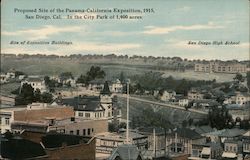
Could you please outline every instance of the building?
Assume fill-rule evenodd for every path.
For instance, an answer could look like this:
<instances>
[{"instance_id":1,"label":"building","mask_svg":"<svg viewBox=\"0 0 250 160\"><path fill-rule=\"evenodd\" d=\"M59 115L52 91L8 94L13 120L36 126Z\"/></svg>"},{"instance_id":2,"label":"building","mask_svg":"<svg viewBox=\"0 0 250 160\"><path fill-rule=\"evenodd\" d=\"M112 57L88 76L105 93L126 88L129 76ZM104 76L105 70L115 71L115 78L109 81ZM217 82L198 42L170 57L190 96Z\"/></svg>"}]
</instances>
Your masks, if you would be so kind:
<instances>
[{"instance_id":1,"label":"building","mask_svg":"<svg viewBox=\"0 0 250 160\"><path fill-rule=\"evenodd\" d=\"M107 83L106 82L103 89L101 92L99 97L95 96L80 96L72 98L65 98L61 100L60 104L66 105L74 107L75 113L76 118L93 119L106 119L110 122L114 120L120 121L121 119L121 111L116 105L116 98L112 96Z\"/></svg>"},{"instance_id":2,"label":"building","mask_svg":"<svg viewBox=\"0 0 250 160\"><path fill-rule=\"evenodd\" d=\"M123 91L123 85L119 79L114 80L116 81L112 81L110 88L111 92L116 93L122 93Z\"/></svg>"},{"instance_id":3,"label":"building","mask_svg":"<svg viewBox=\"0 0 250 160\"><path fill-rule=\"evenodd\" d=\"M17 135L13 135L10 133L3 135L5 137L1 137L0 141L1 145L0 150L1 148L0 155L1 159L44 159L48 159L48 155L46 153L44 149L40 143L36 143L30 140L24 139Z\"/></svg>"},{"instance_id":4,"label":"building","mask_svg":"<svg viewBox=\"0 0 250 160\"><path fill-rule=\"evenodd\" d=\"M226 139L224 142L224 151L222 155L223 158L236 159L238 158L236 157L242 157L242 142L237 140Z\"/></svg>"},{"instance_id":5,"label":"building","mask_svg":"<svg viewBox=\"0 0 250 160\"><path fill-rule=\"evenodd\" d=\"M11 124L14 120L14 113L20 110L25 110L25 107L10 107L8 108L1 108L0 113L0 133L2 134L8 131L11 131Z\"/></svg>"},{"instance_id":6,"label":"building","mask_svg":"<svg viewBox=\"0 0 250 160\"><path fill-rule=\"evenodd\" d=\"M96 137L96 151L100 153L104 153L111 154L113 150L119 146L127 143L126 140L126 132L124 131L117 133L106 133L98 134ZM148 137L139 133L135 132L137 131L130 130L129 133L129 142L134 145L140 150L145 150L146 146L148 143Z\"/></svg>"},{"instance_id":7,"label":"building","mask_svg":"<svg viewBox=\"0 0 250 160\"><path fill-rule=\"evenodd\" d=\"M204 99L204 97L206 93L207 92L202 91L199 89L190 89L192 90L188 91L188 99L191 100L200 100Z\"/></svg>"},{"instance_id":8,"label":"building","mask_svg":"<svg viewBox=\"0 0 250 160\"><path fill-rule=\"evenodd\" d=\"M250 130L244 134L243 135L242 141L243 145L243 156L246 160L247 158L250 159Z\"/></svg>"},{"instance_id":9,"label":"building","mask_svg":"<svg viewBox=\"0 0 250 160\"><path fill-rule=\"evenodd\" d=\"M141 157L143 157L138 149L135 145L131 144L125 144L121 145L116 148L108 159L109 160L140 160L144 159Z\"/></svg>"},{"instance_id":10,"label":"building","mask_svg":"<svg viewBox=\"0 0 250 160\"><path fill-rule=\"evenodd\" d=\"M14 107L1 109L0 113L1 125L1 133L5 133L7 130L11 131L15 121L15 125L18 121L20 123L24 123L35 122L33 123L39 126L46 121L51 124L53 121L68 118L74 117L74 112L73 108L62 106L56 106L58 107L51 106L44 104L39 103L35 103L27 106L18 107Z\"/></svg>"},{"instance_id":11,"label":"building","mask_svg":"<svg viewBox=\"0 0 250 160\"><path fill-rule=\"evenodd\" d=\"M21 86L22 88L23 84L26 84L24 83L31 85L34 89L35 92L38 88L42 94L44 92L48 91L46 89L45 81L43 79L36 77L30 77L22 81L21 82Z\"/></svg>"},{"instance_id":12,"label":"building","mask_svg":"<svg viewBox=\"0 0 250 160\"><path fill-rule=\"evenodd\" d=\"M49 133L43 134L36 132L29 132L25 131L24 135L16 135L12 138L8 138L8 140L1 139L1 157L9 159L72 159L91 160L95 160L95 137L89 137L72 135L53 133Z\"/></svg>"},{"instance_id":13,"label":"building","mask_svg":"<svg viewBox=\"0 0 250 160\"><path fill-rule=\"evenodd\" d=\"M187 107L188 106L190 101L186 98L184 99L180 99L178 103L180 105L178 106Z\"/></svg>"},{"instance_id":14,"label":"building","mask_svg":"<svg viewBox=\"0 0 250 160\"><path fill-rule=\"evenodd\" d=\"M177 129L167 135L167 141L166 141L168 149L169 152L189 154L191 155L193 150L193 145L198 145L205 144L206 140L206 138L202 136L193 130L186 128L177 128Z\"/></svg>"},{"instance_id":15,"label":"building","mask_svg":"<svg viewBox=\"0 0 250 160\"><path fill-rule=\"evenodd\" d=\"M169 101L171 101L169 100L175 99L176 93L175 91L171 90L161 90L157 92L156 91L158 99L162 101L166 101L164 102Z\"/></svg>"},{"instance_id":16,"label":"building","mask_svg":"<svg viewBox=\"0 0 250 160\"><path fill-rule=\"evenodd\" d=\"M41 143L43 147L44 145L44 149L50 160L51 159L70 159L91 160L95 160L95 138L71 135L59 134L49 134L50 133L47 134L41 138Z\"/></svg>"},{"instance_id":17,"label":"building","mask_svg":"<svg viewBox=\"0 0 250 160\"><path fill-rule=\"evenodd\" d=\"M105 80L103 79L97 79L90 81L88 87L87 86L88 89L93 91L100 92L104 87Z\"/></svg>"},{"instance_id":18,"label":"building","mask_svg":"<svg viewBox=\"0 0 250 160\"><path fill-rule=\"evenodd\" d=\"M8 78L7 78L6 74L0 74L0 84L3 84L8 82Z\"/></svg>"},{"instance_id":19,"label":"building","mask_svg":"<svg viewBox=\"0 0 250 160\"><path fill-rule=\"evenodd\" d=\"M247 67L247 65L239 63L240 62L206 62L202 63L196 63L195 66L194 71L197 72L202 72L213 73L211 72L220 73L246 73Z\"/></svg>"},{"instance_id":20,"label":"building","mask_svg":"<svg viewBox=\"0 0 250 160\"><path fill-rule=\"evenodd\" d=\"M1 108L6 107L13 107L15 104L15 97L17 96L13 95L5 95L1 94L0 96L0 100Z\"/></svg>"}]
</instances>

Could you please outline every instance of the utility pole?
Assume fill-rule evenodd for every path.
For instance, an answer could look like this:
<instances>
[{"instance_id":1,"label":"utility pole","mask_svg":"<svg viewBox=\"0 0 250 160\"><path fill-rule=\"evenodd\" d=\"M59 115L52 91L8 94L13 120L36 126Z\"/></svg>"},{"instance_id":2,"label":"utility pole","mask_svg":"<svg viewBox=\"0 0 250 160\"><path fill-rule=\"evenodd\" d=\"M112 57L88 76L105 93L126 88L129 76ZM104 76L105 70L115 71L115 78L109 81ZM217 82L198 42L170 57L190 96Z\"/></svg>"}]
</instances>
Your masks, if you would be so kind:
<instances>
[{"instance_id":1,"label":"utility pole","mask_svg":"<svg viewBox=\"0 0 250 160\"><path fill-rule=\"evenodd\" d=\"M129 80L127 83L127 117L126 132L126 142L128 145L129 141Z\"/></svg>"}]
</instances>

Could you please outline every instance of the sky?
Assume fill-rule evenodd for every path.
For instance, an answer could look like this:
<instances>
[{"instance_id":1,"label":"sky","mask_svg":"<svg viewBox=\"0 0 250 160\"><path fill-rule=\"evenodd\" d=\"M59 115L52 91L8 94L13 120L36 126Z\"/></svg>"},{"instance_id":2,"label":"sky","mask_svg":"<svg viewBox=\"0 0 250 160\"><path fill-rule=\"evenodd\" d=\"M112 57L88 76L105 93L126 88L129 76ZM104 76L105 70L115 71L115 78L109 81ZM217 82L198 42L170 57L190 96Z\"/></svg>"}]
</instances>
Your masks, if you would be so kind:
<instances>
[{"instance_id":1,"label":"sky","mask_svg":"<svg viewBox=\"0 0 250 160\"><path fill-rule=\"evenodd\" d=\"M1 53L26 54L55 54L59 55L82 54L101 54L105 55L110 54L124 55L159 56L172 57L177 56L190 59L214 59L229 60L233 59L242 60L249 60L249 0L212 0L208 1L204 0L94 0L90 1L84 0L2 0L1 5ZM85 9L89 8L108 9L118 8L123 9L138 9L153 8L154 13L130 13L126 15L130 16L133 15L142 16L142 19L136 20L121 19L89 20L66 19L67 15L83 15L95 16L100 13L60 13L62 19L52 19L48 20L38 19L25 19L25 15L59 15L59 13L30 13L14 12L15 8L20 10L25 9L65 9ZM46 42L57 41L63 41L72 42L72 45L30 45L10 44L11 40L19 42L26 41ZM199 42L211 42L216 41L225 43L227 41L240 42L235 45L189 45L188 41ZM118 13L109 13L108 16L115 15L125 15Z\"/></svg>"}]
</instances>

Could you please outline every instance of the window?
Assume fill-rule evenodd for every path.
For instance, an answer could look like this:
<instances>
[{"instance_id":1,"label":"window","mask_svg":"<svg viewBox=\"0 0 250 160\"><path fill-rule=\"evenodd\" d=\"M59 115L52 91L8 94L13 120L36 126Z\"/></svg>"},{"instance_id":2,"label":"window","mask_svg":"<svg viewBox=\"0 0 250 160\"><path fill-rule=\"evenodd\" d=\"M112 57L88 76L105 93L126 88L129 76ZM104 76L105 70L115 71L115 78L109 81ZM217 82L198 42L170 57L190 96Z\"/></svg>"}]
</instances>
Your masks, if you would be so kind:
<instances>
[{"instance_id":1,"label":"window","mask_svg":"<svg viewBox=\"0 0 250 160\"><path fill-rule=\"evenodd\" d=\"M90 131L91 131L89 127L88 129L88 135L90 135Z\"/></svg>"},{"instance_id":2,"label":"window","mask_svg":"<svg viewBox=\"0 0 250 160\"><path fill-rule=\"evenodd\" d=\"M5 118L5 124L8 125L9 125L9 118Z\"/></svg>"},{"instance_id":3,"label":"window","mask_svg":"<svg viewBox=\"0 0 250 160\"><path fill-rule=\"evenodd\" d=\"M2 123L2 118L0 116L0 126Z\"/></svg>"},{"instance_id":4,"label":"window","mask_svg":"<svg viewBox=\"0 0 250 160\"><path fill-rule=\"evenodd\" d=\"M78 115L79 117L83 117L83 113L81 112L79 112Z\"/></svg>"},{"instance_id":5,"label":"window","mask_svg":"<svg viewBox=\"0 0 250 160\"><path fill-rule=\"evenodd\" d=\"M228 146L226 146L226 151L228 151Z\"/></svg>"},{"instance_id":6,"label":"window","mask_svg":"<svg viewBox=\"0 0 250 160\"><path fill-rule=\"evenodd\" d=\"M73 132L71 129L70 134L74 134L74 130Z\"/></svg>"},{"instance_id":7,"label":"window","mask_svg":"<svg viewBox=\"0 0 250 160\"><path fill-rule=\"evenodd\" d=\"M77 130L76 134L79 135L79 132L81 131Z\"/></svg>"},{"instance_id":8,"label":"window","mask_svg":"<svg viewBox=\"0 0 250 160\"><path fill-rule=\"evenodd\" d=\"M94 129L92 127L92 132L94 132Z\"/></svg>"},{"instance_id":9,"label":"window","mask_svg":"<svg viewBox=\"0 0 250 160\"><path fill-rule=\"evenodd\" d=\"M90 113L85 113L85 117L90 117Z\"/></svg>"},{"instance_id":10,"label":"window","mask_svg":"<svg viewBox=\"0 0 250 160\"><path fill-rule=\"evenodd\" d=\"M232 151L232 146L230 146L230 151Z\"/></svg>"},{"instance_id":11,"label":"window","mask_svg":"<svg viewBox=\"0 0 250 160\"><path fill-rule=\"evenodd\" d=\"M86 135L86 129L83 129L83 135Z\"/></svg>"},{"instance_id":12,"label":"window","mask_svg":"<svg viewBox=\"0 0 250 160\"><path fill-rule=\"evenodd\" d=\"M236 147L234 147L234 152L236 152Z\"/></svg>"}]
</instances>

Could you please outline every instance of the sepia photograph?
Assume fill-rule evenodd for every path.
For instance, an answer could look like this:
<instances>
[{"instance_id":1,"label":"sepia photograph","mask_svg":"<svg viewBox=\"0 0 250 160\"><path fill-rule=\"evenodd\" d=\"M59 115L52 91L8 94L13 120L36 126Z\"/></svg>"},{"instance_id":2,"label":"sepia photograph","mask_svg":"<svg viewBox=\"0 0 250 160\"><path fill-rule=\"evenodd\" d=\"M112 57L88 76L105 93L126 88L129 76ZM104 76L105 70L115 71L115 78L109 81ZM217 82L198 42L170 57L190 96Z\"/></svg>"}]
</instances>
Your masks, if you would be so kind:
<instances>
[{"instance_id":1,"label":"sepia photograph","mask_svg":"<svg viewBox=\"0 0 250 160\"><path fill-rule=\"evenodd\" d=\"M1 0L1 43L0 66L0 160L140 160L250 160L250 12L250 0L244 0L91 0Z\"/></svg>"}]
</instances>

